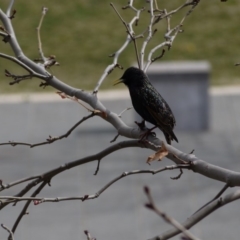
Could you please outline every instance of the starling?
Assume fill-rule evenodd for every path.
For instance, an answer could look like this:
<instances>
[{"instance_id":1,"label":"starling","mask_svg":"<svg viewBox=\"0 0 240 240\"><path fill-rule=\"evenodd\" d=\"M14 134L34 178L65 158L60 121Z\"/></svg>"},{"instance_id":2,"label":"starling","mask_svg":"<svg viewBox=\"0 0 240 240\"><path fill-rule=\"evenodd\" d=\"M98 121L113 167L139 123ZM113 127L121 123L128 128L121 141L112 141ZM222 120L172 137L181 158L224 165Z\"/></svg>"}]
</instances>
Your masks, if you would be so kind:
<instances>
[{"instance_id":1,"label":"starling","mask_svg":"<svg viewBox=\"0 0 240 240\"><path fill-rule=\"evenodd\" d=\"M173 131L175 124L175 119L173 114L168 104L159 93L153 86L147 76L143 71L139 69L134 67L130 67L125 71L123 75L115 84L115 85L119 83L124 83L128 87L130 94L133 106L136 111L145 121L149 122L155 126L154 128L150 129L150 131L157 127L162 131L165 137L168 144L171 144L171 141L174 140L178 143L178 140Z\"/></svg>"}]
</instances>

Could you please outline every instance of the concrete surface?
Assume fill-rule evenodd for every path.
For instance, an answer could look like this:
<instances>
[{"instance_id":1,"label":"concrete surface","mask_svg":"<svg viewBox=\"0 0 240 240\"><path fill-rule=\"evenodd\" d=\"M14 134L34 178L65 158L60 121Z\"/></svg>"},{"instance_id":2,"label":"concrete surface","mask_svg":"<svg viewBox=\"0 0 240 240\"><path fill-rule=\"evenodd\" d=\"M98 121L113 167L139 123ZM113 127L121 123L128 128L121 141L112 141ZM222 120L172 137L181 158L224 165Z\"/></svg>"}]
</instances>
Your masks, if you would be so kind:
<instances>
[{"instance_id":1,"label":"concrete surface","mask_svg":"<svg viewBox=\"0 0 240 240\"><path fill-rule=\"evenodd\" d=\"M44 203L37 206L31 205L29 209L29 214L24 217L15 233L15 240L38 240L47 239L56 240L87 239L83 232L86 228L98 240L148 239L170 228L170 226L152 212L146 209L144 205L146 198L143 192L143 186L150 186L157 205L168 214L179 221L184 220L215 195L224 185L186 170L182 176L177 182L169 178L178 175L179 171L168 171L154 176L150 175L139 175L129 176L117 182L97 199L83 202L77 201L54 203ZM0 178L6 183L28 176L41 173L65 163L100 151L110 145L109 141L115 136L116 130L97 117L84 123L68 138L52 144L31 149L23 146L12 147L8 146L0 146ZM240 154L240 92L215 90L210 91L210 130L203 132L175 132L180 142L174 146L188 153L193 149L198 157L211 163L240 172L239 158ZM89 113L78 105L67 100L57 101L29 101L26 96L24 101L9 102L5 97L0 105L0 142L5 142L9 140L35 142L43 141L50 135L59 135L67 130L82 117ZM88 164L64 172L52 180L52 186L44 189L39 196L44 197L55 197L78 196L94 193L111 180L125 171L140 169L157 168L173 164L165 158L162 162L155 162L150 166L145 163L147 158L153 152L142 149L126 149L111 154L102 161L98 176L92 176L96 168L96 162ZM240 234L239 223L240 210L238 201L222 208L205 219L191 230L198 238L215 240L224 239L237 239ZM17 206L9 206L1 211L0 222L11 228L24 203L18 203ZM107 98L107 93L100 96L106 106L110 109L120 113L125 108L131 106L129 99L124 97L117 99ZM132 109L122 116L128 122L132 124L134 113ZM24 184L0 193L2 195L15 194ZM0 228L1 239L7 239L7 232ZM45 100L45 95L39 96L39 100ZM235 189L228 189L229 193ZM161 137L162 133L156 132ZM117 141L125 139L121 137Z\"/></svg>"},{"instance_id":2,"label":"concrete surface","mask_svg":"<svg viewBox=\"0 0 240 240\"><path fill-rule=\"evenodd\" d=\"M209 84L209 77L211 70L210 62L204 61L170 61L168 62L153 63L149 68L147 73L153 84L167 102L173 111L178 123L175 129L187 131L199 131L208 130L210 125L209 112L209 96L208 92Z\"/></svg>"}]
</instances>

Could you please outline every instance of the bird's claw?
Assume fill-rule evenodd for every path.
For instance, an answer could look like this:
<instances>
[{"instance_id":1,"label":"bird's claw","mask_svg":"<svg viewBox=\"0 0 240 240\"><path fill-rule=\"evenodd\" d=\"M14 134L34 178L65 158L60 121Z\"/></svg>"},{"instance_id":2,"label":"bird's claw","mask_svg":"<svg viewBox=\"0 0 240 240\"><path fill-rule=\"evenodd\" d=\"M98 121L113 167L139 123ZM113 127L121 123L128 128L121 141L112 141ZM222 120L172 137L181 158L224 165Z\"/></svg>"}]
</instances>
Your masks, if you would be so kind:
<instances>
[{"instance_id":1,"label":"bird's claw","mask_svg":"<svg viewBox=\"0 0 240 240\"><path fill-rule=\"evenodd\" d=\"M135 121L135 124L139 127L140 131L141 129L142 131L146 129L145 120L142 120L142 122L139 122Z\"/></svg>"},{"instance_id":2,"label":"bird's claw","mask_svg":"<svg viewBox=\"0 0 240 240\"><path fill-rule=\"evenodd\" d=\"M150 134L154 137L156 137L156 133L154 132L152 132L148 133Z\"/></svg>"},{"instance_id":3,"label":"bird's claw","mask_svg":"<svg viewBox=\"0 0 240 240\"><path fill-rule=\"evenodd\" d=\"M147 129L147 131L146 131L142 134L140 136L139 142L143 142L143 140L147 140L147 137L150 135L154 137L156 137L156 133L151 131L154 129L150 128L152 129Z\"/></svg>"}]
</instances>

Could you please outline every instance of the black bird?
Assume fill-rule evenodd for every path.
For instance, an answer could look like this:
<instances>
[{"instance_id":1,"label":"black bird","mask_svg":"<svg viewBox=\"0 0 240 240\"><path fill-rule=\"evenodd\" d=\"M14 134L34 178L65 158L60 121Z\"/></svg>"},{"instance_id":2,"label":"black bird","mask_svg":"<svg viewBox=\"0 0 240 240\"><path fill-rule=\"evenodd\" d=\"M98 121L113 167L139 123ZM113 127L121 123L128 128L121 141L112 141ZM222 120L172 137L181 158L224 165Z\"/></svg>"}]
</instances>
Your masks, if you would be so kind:
<instances>
[{"instance_id":1,"label":"black bird","mask_svg":"<svg viewBox=\"0 0 240 240\"><path fill-rule=\"evenodd\" d=\"M171 141L174 140L178 143L178 140L173 131L173 129L176 123L174 116L168 104L159 93L153 86L147 76L143 71L139 69L134 67L130 67L125 71L123 75L115 84L115 85L119 83L124 83L128 87L130 94L133 106L137 113L145 120L156 126L150 130L150 131L157 127L162 131L165 137L168 144L171 144Z\"/></svg>"}]
</instances>

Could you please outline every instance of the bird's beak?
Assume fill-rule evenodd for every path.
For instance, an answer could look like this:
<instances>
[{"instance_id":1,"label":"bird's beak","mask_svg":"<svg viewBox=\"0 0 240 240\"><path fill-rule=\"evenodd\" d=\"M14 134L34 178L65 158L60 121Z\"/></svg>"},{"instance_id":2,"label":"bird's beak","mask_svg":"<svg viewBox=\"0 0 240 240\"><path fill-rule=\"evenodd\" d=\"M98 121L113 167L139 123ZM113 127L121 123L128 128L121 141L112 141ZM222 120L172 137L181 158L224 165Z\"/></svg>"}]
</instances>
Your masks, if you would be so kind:
<instances>
[{"instance_id":1,"label":"bird's beak","mask_svg":"<svg viewBox=\"0 0 240 240\"><path fill-rule=\"evenodd\" d=\"M115 80L113 85L115 86L116 85L124 82L123 79L118 79L116 80Z\"/></svg>"}]
</instances>

